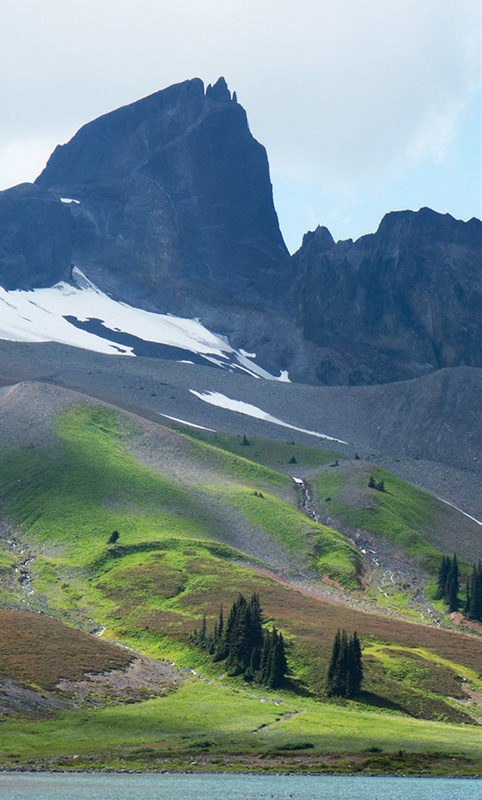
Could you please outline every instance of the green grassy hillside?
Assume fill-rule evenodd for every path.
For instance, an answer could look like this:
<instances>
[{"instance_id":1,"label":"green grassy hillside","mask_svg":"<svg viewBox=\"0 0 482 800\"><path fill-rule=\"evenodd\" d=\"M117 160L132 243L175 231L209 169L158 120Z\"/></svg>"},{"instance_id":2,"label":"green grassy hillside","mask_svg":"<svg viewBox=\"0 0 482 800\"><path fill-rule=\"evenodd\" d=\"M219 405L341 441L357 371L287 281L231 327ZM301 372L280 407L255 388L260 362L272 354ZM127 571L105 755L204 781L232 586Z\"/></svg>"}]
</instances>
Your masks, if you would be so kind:
<instances>
[{"instance_id":1,"label":"green grassy hillside","mask_svg":"<svg viewBox=\"0 0 482 800\"><path fill-rule=\"evenodd\" d=\"M60 415L55 425L60 445L54 450L28 448L0 453L0 503L5 528L0 551L0 598L4 606L22 606L55 616L87 630L105 626L105 636L152 657L172 661L181 668L202 673L207 683L191 677L175 694L161 700L88 712L55 712L55 719L25 724L11 721L0 727L0 765L45 758L49 746L54 759L100 756L106 761L158 766L159 748L181 762L197 750L248 758L257 752L283 752L293 740L306 743L317 757L332 751L359 752L363 745L391 751L398 738L411 753L456 750L476 758L474 725L482 712L475 699L481 690L482 640L400 619L396 603L387 614L363 613L360 602L376 606L362 586L366 581L364 557L343 533L309 519L300 509L300 491L286 473L294 456L298 475L307 470L318 471L315 501L346 524L387 538L425 568L433 569L440 557L433 534L438 501L368 464L344 461L332 469L333 454L259 440L243 446L236 437L188 435L155 426L155 435L139 421L102 406L80 405ZM269 690L223 675L223 667L193 643L191 633L205 620L211 631L222 604L227 609L240 593L260 595L266 628L275 624L285 637L290 673L280 697L281 712ZM362 641L365 676L361 694L354 700L328 700L323 686L336 629L356 630ZM18 637L18 653L10 635L9 663L0 661L0 675L9 676L26 661L25 637ZM308 573L326 582L296 589L270 571L279 571L282 558L298 581ZM385 493L366 486L370 471L385 482ZM41 667L28 678L42 687ZM152 748L155 758L146 761L145 746ZM409 734L408 716L419 721ZM337 603L322 598L332 590ZM114 529L119 535L117 542L108 543ZM149 458L141 458L142 446L149 450ZM15 734L15 750L6 742ZM43 645L32 638L32 646L38 650Z\"/></svg>"},{"instance_id":2,"label":"green grassy hillside","mask_svg":"<svg viewBox=\"0 0 482 800\"><path fill-rule=\"evenodd\" d=\"M463 537L463 524L454 529L454 511L434 497L375 465L361 461L344 461L335 469L324 470L314 481L316 504L321 514L328 514L355 530L363 531L383 539L403 551L418 562L421 568L434 575L439 569L441 552L453 553ZM369 486L371 476L376 484L384 483L384 491ZM471 570L471 563L462 561L462 567L466 572ZM477 550L474 546L474 560Z\"/></svg>"}]
</instances>

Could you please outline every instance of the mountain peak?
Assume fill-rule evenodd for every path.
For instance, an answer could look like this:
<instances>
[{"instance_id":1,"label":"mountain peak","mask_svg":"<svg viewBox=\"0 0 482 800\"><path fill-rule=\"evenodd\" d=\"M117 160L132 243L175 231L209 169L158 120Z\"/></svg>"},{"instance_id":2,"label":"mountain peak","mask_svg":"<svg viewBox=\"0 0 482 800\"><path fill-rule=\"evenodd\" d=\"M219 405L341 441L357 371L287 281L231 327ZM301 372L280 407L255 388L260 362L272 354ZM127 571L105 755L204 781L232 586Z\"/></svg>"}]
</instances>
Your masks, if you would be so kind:
<instances>
[{"instance_id":1,"label":"mountain peak","mask_svg":"<svg viewBox=\"0 0 482 800\"><path fill-rule=\"evenodd\" d=\"M225 78L221 76L214 85L208 84L206 91L206 97L214 102L219 103L230 102L232 98L227 84Z\"/></svg>"},{"instance_id":2,"label":"mountain peak","mask_svg":"<svg viewBox=\"0 0 482 800\"><path fill-rule=\"evenodd\" d=\"M289 270L289 257L280 232L274 207L266 151L249 132L246 112L231 93L223 76L207 89L199 77L179 83L105 115L83 126L67 144L56 148L35 184L58 197L74 198L81 202L71 209L73 221L73 261L97 284L110 293L125 292L127 285L137 302L175 313L198 316L214 303L229 307L239 304L240 295L248 306L264 307L280 295Z\"/></svg>"}]
</instances>

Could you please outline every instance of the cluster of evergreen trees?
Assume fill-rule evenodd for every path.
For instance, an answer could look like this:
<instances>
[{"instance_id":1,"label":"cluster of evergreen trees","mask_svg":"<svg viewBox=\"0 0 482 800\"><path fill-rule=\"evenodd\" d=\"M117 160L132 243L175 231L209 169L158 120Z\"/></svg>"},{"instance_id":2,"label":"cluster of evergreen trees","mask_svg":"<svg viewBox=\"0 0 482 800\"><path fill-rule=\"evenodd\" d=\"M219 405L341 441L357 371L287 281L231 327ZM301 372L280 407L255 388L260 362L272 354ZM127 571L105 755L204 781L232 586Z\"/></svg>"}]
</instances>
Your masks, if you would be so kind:
<instances>
[{"instance_id":1,"label":"cluster of evergreen trees","mask_svg":"<svg viewBox=\"0 0 482 800\"><path fill-rule=\"evenodd\" d=\"M204 616L202 630L193 632L192 639L195 643L208 650L215 662L225 660L227 673L231 676L242 675L249 681L253 680L270 688L276 688L282 685L288 668L286 660L283 635L274 628L270 631L262 629L262 613L259 597L255 592L248 602L241 593L232 606L225 624L222 605L220 610L219 619L212 634L208 634Z\"/></svg>"},{"instance_id":2,"label":"cluster of evergreen trees","mask_svg":"<svg viewBox=\"0 0 482 800\"><path fill-rule=\"evenodd\" d=\"M363 677L363 668L360 642L356 631L349 639L346 631L338 629L334 642L328 671L325 684L325 690L329 696L352 697L359 693Z\"/></svg>"},{"instance_id":3,"label":"cluster of evergreen trees","mask_svg":"<svg viewBox=\"0 0 482 800\"><path fill-rule=\"evenodd\" d=\"M466 589L466 602L463 611L464 614L468 619L476 621L482 621L482 565L480 560L478 566L474 564L470 583L467 578Z\"/></svg>"},{"instance_id":4,"label":"cluster of evergreen trees","mask_svg":"<svg viewBox=\"0 0 482 800\"><path fill-rule=\"evenodd\" d=\"M435 599L443 599L448 605L449 613L460 610L461 603L459 596L460 582L459 567L455 553L452 560L449 556L443 555L438 575L438 584ZM482 621L482 565L480 560L478 566L473 564L472 576L466 580L466 599L463 608L463 615L471 620Z\"/></svg>"},{"instance_id":5,"label":"cluster of evergreen trees","mask_svg":"<svg viewBox=\"0 0 482 800\"><path fill-rule=\"evenodd\" d=\"M375 480L373 475L370 475L370 477L368 483L368 487L376 489L376 490L381 492L385 492L385 484L383 479L377 482Z\"/></svg>"},{"instance_id":6,"label":"cluster of evergreen trees","mask_svg":"<svg viewBox=\"0 0 482 800\"><path fill-rule=\"evenodd\" d=\"M452 560L449 556L443 555L441 565L439 569L437 590L435 595L435 599L442 599L449 605L449 613L459 610L460 603L458 595L459 587L459 568L455 552Z\"/></svg>"}]
</instances>

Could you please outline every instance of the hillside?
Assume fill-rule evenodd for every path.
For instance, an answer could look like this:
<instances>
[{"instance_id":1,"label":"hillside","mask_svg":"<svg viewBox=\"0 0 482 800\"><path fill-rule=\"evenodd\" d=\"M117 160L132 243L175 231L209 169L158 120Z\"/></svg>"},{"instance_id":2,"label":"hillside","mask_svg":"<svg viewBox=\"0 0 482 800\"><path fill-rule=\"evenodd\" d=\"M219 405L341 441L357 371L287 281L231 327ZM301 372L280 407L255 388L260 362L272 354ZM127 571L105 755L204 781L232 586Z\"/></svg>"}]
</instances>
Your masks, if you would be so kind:
<instances>
[{"instance_id":1,"label":"hillside","mask_svg":"<svg viewBox=\"0 0 482 800\"><path fill-rule=\"evenodd\" d=\"M214 434L174 423L169 428L54 386L26 384L2 390L6 422L0 472L2 526L0 588L8 647L0 666L4 680L26 681L24 690L48 694L40 703L21 695L15 714L28 723L11 719L0 728L1 763L10 767L27 762L62 767L114 764L132 768L162 768L160 750L171 765L186 766L193 753L203 754L200 769L234 758L239 768L249 769L253 756L262 752L267 768L284 768L290 752L301 764L313 758L323 772L328 754L338 750L331 768L347 772L346 756L367 748L395 753L397 736L408 754L404 770L444 771L444 760L432 752L450 753L465 775L478 769L478 741L481 639L454 630L441 602L427 601L443 624L423 626L420 605L410 603L416 585L402 586L382 596L384 564L375 567L352 531L360 523L354 503L373 464L330 451L253 437ZM273 692L227 675L190 637L204 619L211 631L222 603L227 610L239 594L260 596L266 628L276 625L285 638L290 671L285 686ZM399 559L417 578L416 592L429 591L441 557L434 529L445 524L447 537L466 537L466 518L386 472L387 501L412 498L413 512L410 518L397 511L408 535L396 539ZM115 671L101 678L104 691L77 683L84 673L110 670L105 661L84 661L78 669L69 651L62 634L58 657L51 640L35 641L22 621L27 609L45 624L52 617L126 646L157 663L173 662L181 673L152 675L153 667L139 667L137 682L128 677L133 650L120 650ZM356 630L362 641L364 672L362 691L354 700L327 700L323 683L336 629ZM360 769L387 772L386 755L363 756ZM330 519L313 519L325 502L328 477L334 510ZM316 487L310 508L295 475ZM48 646L50 675L43 675L41 652ZM362 522L374 541L381 534ZM333 732L341 721L345 732L340 739ZM428 507L433 527L422 524ZM5 743L15 735L15 751ZM104 643L91 635L96 650ZM413 549L414 535L424 546ZM102 744L92 732L102 729ZM119 539L108 543L114 529ZM7 634L13 623L18 635Z\"/></svg>"}]
</instances>

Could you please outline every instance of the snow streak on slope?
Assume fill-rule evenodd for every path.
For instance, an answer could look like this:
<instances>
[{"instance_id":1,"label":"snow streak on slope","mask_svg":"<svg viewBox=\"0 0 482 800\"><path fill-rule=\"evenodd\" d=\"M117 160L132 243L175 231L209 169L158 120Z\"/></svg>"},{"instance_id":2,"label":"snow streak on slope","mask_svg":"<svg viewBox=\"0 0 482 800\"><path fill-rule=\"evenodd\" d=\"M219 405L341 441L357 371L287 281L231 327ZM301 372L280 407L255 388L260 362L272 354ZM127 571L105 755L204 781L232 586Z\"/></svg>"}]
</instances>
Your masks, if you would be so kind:
<instances>
[{"instance_id":1,"label":"snow streak on slope","mask_svg":"<svg viewBox=\"0 0 482 800\"><path fill-rule=\"evenodd\" d=\"M173 421L177 422L192 428L212 432L217 432L213 429L197 424L166 414L159 412L160 416L162 416Z\"/></svg>"},{"instance_id":2,"label":"snow streak on slope","mask_svg":"<svg viewBox=\"0 0 482 800\"><path fill-rule=\"evenodd\" d=\"M348 444L345 441L314 431L298 427L285 422L269 414L258 407L240 400L235 400L224 395L218 392L201 392L191 389L189 391L200 399L213 405L252 417L266 421L295 431L311 435L320 438L344 444Z\"/></svg>"},{"instance_id":3,"label":"snow streak on slope","mask_svg":"<svg viewBox=\"0 0 482 800\"><path fill-rule=\"evenodd\" d=\"M245 354L235 350L221 337L211 333L197 320L153 313L113 300L96 287L81 271L74 267L72 274L75 286L61 282L50 288L8 291L0 287L0 339L34 342L56 342L102 353L133 356L139 354L187 361L194 356L198 362L224 368L242 370L253 377L274 380L286 380L284 373L278 379L254 363L251 354Z\"/></svg>"}]
</instances>

